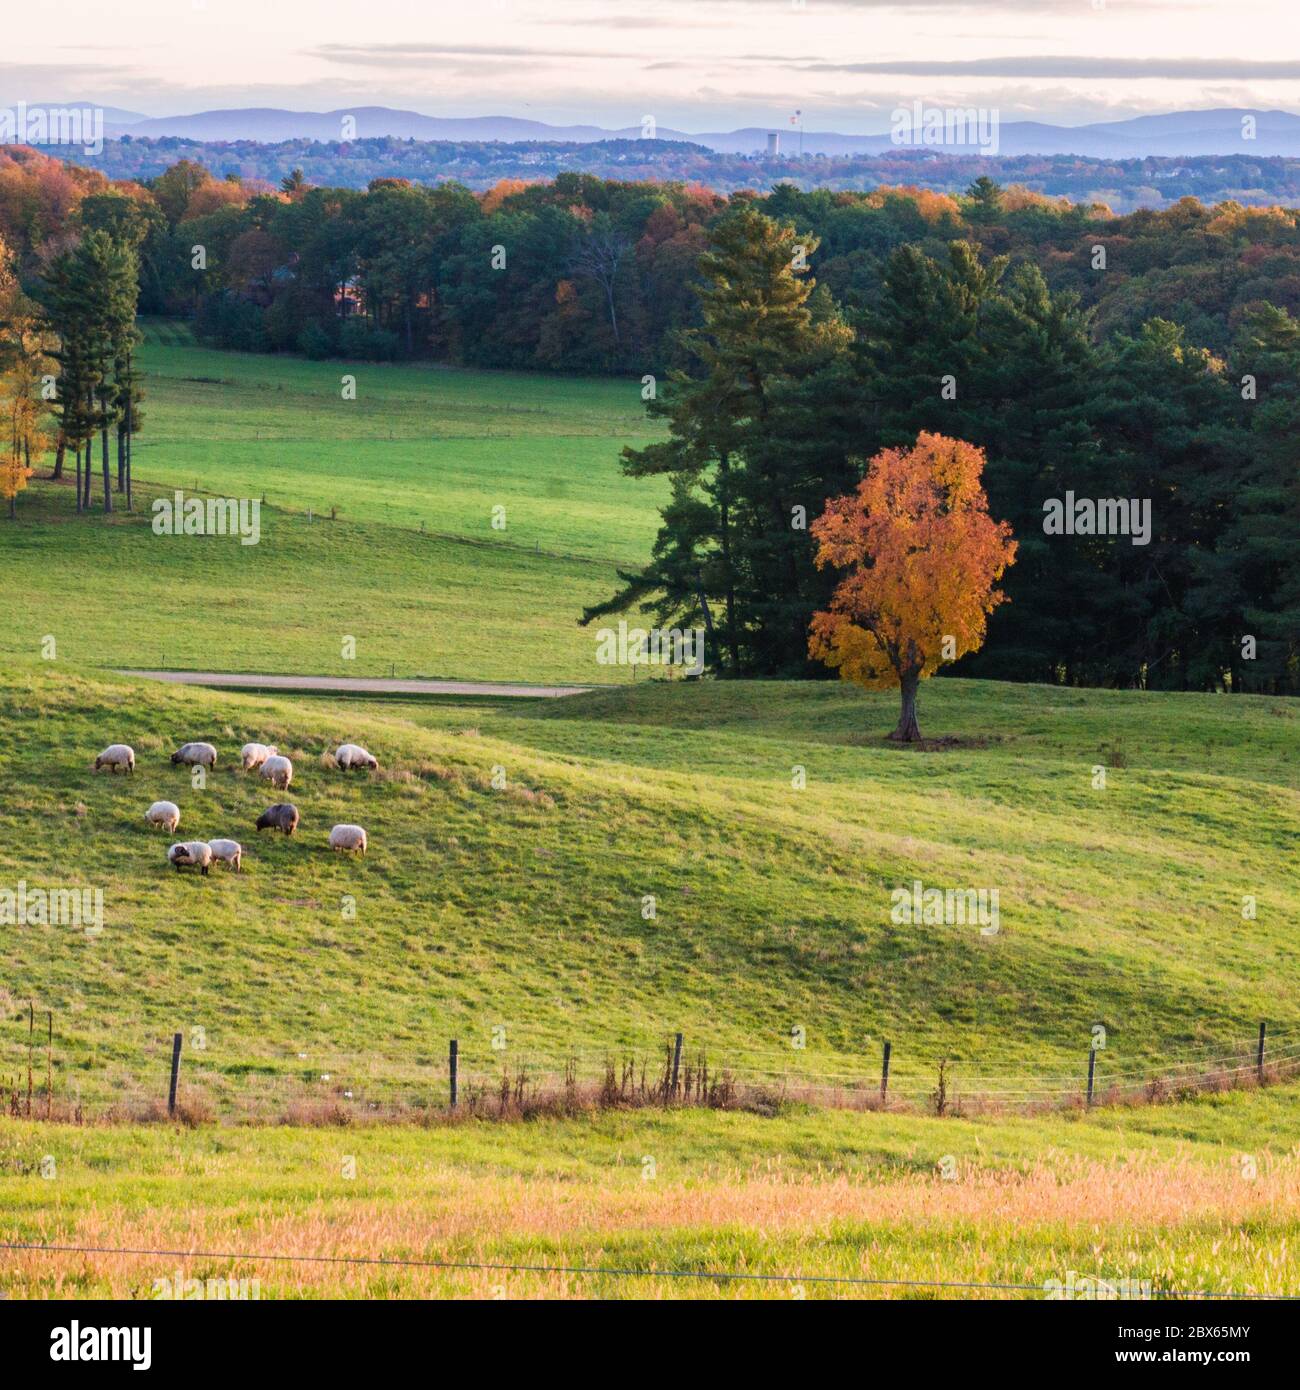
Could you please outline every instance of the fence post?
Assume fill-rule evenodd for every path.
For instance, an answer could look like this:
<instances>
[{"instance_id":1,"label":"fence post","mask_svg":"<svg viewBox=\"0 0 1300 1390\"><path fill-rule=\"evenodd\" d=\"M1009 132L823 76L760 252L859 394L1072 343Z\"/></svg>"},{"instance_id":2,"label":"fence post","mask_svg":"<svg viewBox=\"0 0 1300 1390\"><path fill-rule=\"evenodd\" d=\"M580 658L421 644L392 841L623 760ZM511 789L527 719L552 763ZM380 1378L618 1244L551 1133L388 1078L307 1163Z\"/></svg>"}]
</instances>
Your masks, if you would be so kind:
<instances>
[{"instance_id":1,"label":"fence post","mask_svg":"<svg viewBox=\"0 0 1300 1390\"><path fill-rule=\"evenodd\" d=\"M672 1066L670 1094L674 1096L678 1093L680 1066L683 1045L683 1034L679 1031L675 1036Z\"/></svg>"},{"instance_id":2,"label":"fence post","mask_svg":"<svg viewBox=\"0 0 1300 1390\"><path fill-rule=\"evenodd\" d=\"M886 1105L892 1045L890 1041L885 1041L883 1047L882 1070L880 1088L880 1097L882 1108Z\"/></svg>"},{"instance_id":3,"label":"fence post","mask_svg":"<svg viewBox=\"0 0 1300 1390\"><path fill-rule=\"evenodd\" d=\"M1087 1086L1087 1106L1091 1107L1093 1103L1096 1059L1097 1051L1095 1047L1090 1047L1089 1056Z\"/></svg>"},{"instance_id":4,"label":"fence post","mask_svg":"<svg viewBox=\"0 0 1300 1390\"><path fill-rule=\"evenodd\" d=\"M449 1069L450 1109L456 1109L458 1104L458 1040L452 1039L449 1046Z\"/></svg>"},{"instance_id":5,"label":"fence post","mask_svg":"<svg viewBox=\"0 0 1300 1390\"><path fill-rule=\"evenodd\" d=\"M1266 1021L1261 1021L1259 1025L1257 1056L1257 1080L1261 1085L1264 1080L1264 1064L1266 1040Z\"/></svg>"},{"instance_id":6,"label":"fence post","mask_svg":"<svg viewBox=\"0 0 1300 1390\"><path fill-rule=\"evenodd\" d=\"M173 1039L168 1108L169 1117L173 1117L175 1113L179 1073L182 1044L182 1032L175 1032Z\"/></svg>"}]
</instances>

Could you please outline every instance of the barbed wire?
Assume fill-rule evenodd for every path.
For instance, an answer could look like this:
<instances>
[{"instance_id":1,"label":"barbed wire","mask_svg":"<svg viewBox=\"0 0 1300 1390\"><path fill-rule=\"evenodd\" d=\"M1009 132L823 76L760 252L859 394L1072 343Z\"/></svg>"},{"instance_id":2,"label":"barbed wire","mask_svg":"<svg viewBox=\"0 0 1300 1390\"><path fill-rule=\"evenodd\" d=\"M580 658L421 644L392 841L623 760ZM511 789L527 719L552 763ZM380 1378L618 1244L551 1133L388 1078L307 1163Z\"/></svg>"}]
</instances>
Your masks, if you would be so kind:
<instances>
[{"instance_id":1,"label":"barbed wire","mask_svg":"<svg viewBox=\"0 0 1300 1390\"><path fill-rule=\"evenodd\" d=\"M232 1263L303 1263L432 1269L446 1271L525 1273L558 1276L589 1276L644 1279L673 1279L706 1281L865 1286L1037 1292L1044 1293L1046 1285L990 1281L892 1279L866 1276L710 1270L704 1269L676 1270L612 1266L565 1266L508 1262L417 1259L406 1257L290 1254L277 1252L241 1253L193 1250L63 1245L0 1241L0 1249L50 1254L103 1255L228 1261ZM1298 1295L1201 1290L1149 1290L1152 1298L1206 1298L1257 1301L1295 1301ZM1110 1284L1118 1281L1099 1279L1097 1283Z\"/></svg>"},{"instance_id":2,"label":"barbed wire","mask_svg":"<svg viewBox=\"0 0 1300 1390\"><path fill-rule=\"evenodd\" d=\"M335 1054L317 1055L300 1068L234 1075L200 1069L190 1071L185 1087L215 1090L218 1102L254 1101L260 1097L308 1101L325 1097L368 1104L411 1103L411 1096L435 1091L447 1085L447 1062L423 1062L413 1074L392 1078L381 1071L382 1063L368 1059L360 1072L350 1060ZM459 1053L458 1077L463 1090L495 1091L506 1083L523 1086L533 1100L544 1090L575 1085L589 1092L594 1080L575 1074L579 1066L614 1076L618 1092L630 1074L636 1094L656 1094L667 1085L666 1074L672 1063L671 1034L639 1053L632 1042L568 1053L560 1060L511 1046L487 1059L483 1052ZM680 1057L682 1091L689 1077L742 1089L773 1089L798 1095L871 1099L881 1088L876 1067L846 1070L807 1067L784 1049L756 1049L711 1060L709 1043L692 1043ZM1094 1096L1164 1085L1224 1080L1260 1070L1258 1046L1253 1041L1239 1051L1211 1053L1113 1070L1103 1062L1094 1076ZM1078 1098L1086 1091L1085 1070L1036 1076L1007 1072L964 1074L959 1063L949 1063L943 1080L947 1094L956 1101L1056 1102ZM913 1058L891 1068L888 1089L890 1098L913 1099L934 1094L937 1071L920 1072ZM156 1103L158 1097L132 1077L122 1077L110 1087L115 1103ZM1265 1051L1264 1070L1292 1069L1300 1060L1299 1040ZM23 1063L16 1057L2 1065L11 1085L22 1077ZM750 1058L778 1056L792 1063L785 1067L763 1066ZM103 1104L78 1090L72 1098L79 1104ZM1272 1037L1296 1030L1279 1028L1268 1035ZM20 1042L9 1050L24 1051Z\"/></svg>"}]
</instances>

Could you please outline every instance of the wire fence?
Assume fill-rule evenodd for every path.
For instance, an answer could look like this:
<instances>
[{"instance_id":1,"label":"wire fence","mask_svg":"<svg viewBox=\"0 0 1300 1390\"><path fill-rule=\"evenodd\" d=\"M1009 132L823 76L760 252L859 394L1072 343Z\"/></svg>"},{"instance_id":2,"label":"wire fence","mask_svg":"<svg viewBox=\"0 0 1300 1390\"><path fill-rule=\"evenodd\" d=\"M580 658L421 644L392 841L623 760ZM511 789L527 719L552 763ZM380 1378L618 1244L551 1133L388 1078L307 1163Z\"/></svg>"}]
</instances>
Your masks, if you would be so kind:
<instances>
[{"instance_id":1,"label":"wire fence","mask_svg":"<svg viewBox=\"0 0 1300 1390\"><path fill-rule=\"evenodd\" d=\"M697 1107L774 1113L789 1105L962 1116L999 1111L1022 1113L1157 1102L1286 1080L1300 1073L1300 1033L1261 1023L1250 1040L1128 1061L1095 1041L1079 1052L1078 1067L1045 1074L989 1070L968 1061L911 1057L906 1047L887 1042L871 1055L813 1053L802 1047L746 1047L671 1033L657 1039L553 1049L518 1047L499 1034L488 1040L457 1038L404 1059L315 1049L231 1064L209 1046L202 1030L160 1039L148 1050L150 1071L114 1064L99 1067L65 1064L58 1052L54 1017L29 1006L0 1039L0 1115L79 1122L128 1122L175 1119L190 1123L341 1125L366 1122L442 1123L467 1117L496 1118L649 1106Z\"/></svg>"}]
</instances>

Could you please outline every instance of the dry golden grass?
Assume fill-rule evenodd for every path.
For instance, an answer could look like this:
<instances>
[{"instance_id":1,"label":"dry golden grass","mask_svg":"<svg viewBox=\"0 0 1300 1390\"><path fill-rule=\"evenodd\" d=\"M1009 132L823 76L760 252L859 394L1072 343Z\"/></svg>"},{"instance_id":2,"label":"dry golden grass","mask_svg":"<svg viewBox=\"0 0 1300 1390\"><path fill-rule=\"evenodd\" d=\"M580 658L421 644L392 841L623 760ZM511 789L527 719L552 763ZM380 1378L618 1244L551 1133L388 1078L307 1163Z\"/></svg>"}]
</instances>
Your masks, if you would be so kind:
<instances>
[{"instance_id":1,"label":"dry golden grass","mask_svg":"<svg viewBox=\"0 0 1300 1390\"><path fill-rule=\"evenodd\" d=\"M8 1253L4 1285L11 1294L147 1296L159 1277L257 1279L263 1296L674 1297L789 1297L803 1275L805 1296L1007 1296L1017 1291L814 1283L814 1277L1027 1285L1026 1297L1072 1270L1096 1278L1149 1279L1155 1289L1280 1294L1300 1288L1296 1235L1300 1232L1300 1163L1291 1157L1264 1160L1252 1179L1230 1161L1213 1168L1194 1162L1044 1163L1020 1173L957 1167L952 1178L912 1175L889 1179L809 1172L786 1176L775 1162L697 1182L640 1181L634 1157L615 1184L542 1177L475 1175L457 1167L431 1166L413 1175L411 1196L319 1196L304 1202L233 1200L223 1208L167 1204L134 1214L96 1204L68 1220L53 1209L36 1238L54 1244L139 1250L208 1252L183 1259L175 1255ZM721 1271L789 1276L766 1283L638 1276L441 1269L223 1258L253 1252L565 1267Z\"/></svg>"}]
</instances>

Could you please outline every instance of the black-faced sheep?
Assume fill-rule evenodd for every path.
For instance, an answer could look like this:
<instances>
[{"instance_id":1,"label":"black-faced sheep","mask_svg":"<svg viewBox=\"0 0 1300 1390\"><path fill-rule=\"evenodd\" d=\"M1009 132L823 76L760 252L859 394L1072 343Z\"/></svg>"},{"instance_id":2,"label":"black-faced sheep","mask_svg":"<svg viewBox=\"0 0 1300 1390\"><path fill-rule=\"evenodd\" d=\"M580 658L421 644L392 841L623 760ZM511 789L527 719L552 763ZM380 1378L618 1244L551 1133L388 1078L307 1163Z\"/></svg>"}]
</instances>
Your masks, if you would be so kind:
<instances>
[{"instance_id":1,"label":"black-faced sheep","mask_svg":"<svg viewBox=\"0 0 1300 1390\"><path fill-rule=\"evenodd\" d=\"M217 759L217 751L212 744L204 742L187 742L171 755L172 764L199 765L214 769Z\"/></svg>"},{"instance_id":2,"label":"black-faced sheep","mask_svg":"<svg viewBox=\"0 0 1300 1390\"><path fill-rule=\"evenodd\" d=\"M292 836L299 823L299 812L297 807L288 803L276 803L263 812L256 822L257 832L267 829L282 831L286 836Z\"/></svg>"},{"instance_id":3,"label":"black-faced sheep","mask_svg":"<svg viewBox=\"0 0 1300 1390\"><path fill-rule=\"evenodd\" d=\"M124 744L113 744L102 751L95 759L93 768L97 771L104 767L115 773L119 767L124 768L129 774L134 772L135 758L133 748Z\"/></svg>"},{"instance_id":4,"label":"black-faced sheep","mask_svg":"<svg viewBox=\"0 0 1300 1390\"><path fill-rule=\"evenodd\" d=\"M174 803L169 801L158 801L150 805L145 814L145 818L151 825L162 828L173 834L178 827L180 818L180 808Z\"/></svg>"},{"instance_id":5,"label":"black-faced sheep","mask_svg":"<svg viewBox=\"0 0 1300 1390\"><path fill-rule=\"evenodd\" d=\"M340 769L347 770L355 768L362 768L373 771L379 769L377 759L360 745L345 743L338 748L334 756L336 764Z\"/></svg>"},{"instance_id":6,"label":"black-faced sheep","mask_svg":"<svg viewBox=\"0 0 1300 1390\"><path fill-rule=\"evenodd\" d=\"M364 857L367 847L367 833L362 827L350 824L341 824L333 827L329 836L330 849L337 851L358 851Z\"/></svg>"},{"instance_id":7,"label":"black-faced sheep","mask_svg":"<svg viewBox=\"0 0 1300 1390\"><path fill-rule=\"evenodd\" d=\"M225 862L231 865L237 873L242 872L242 846L237 842L230 839L215 839L208 842L208 846L215 861Z\"/></svg>"},{"instance_id":8,"label":"black-faced sheep","mask_svg":"<svg viewBox=\"0 0 1300 1390\"><path fill-rule=\"evenodd\" d=\"M293 767L290 759L282 755L273 755L264 762L260 769L260 775L271 782L274 787L281 790L287 789L291 782L293 773Z\"/></svg>"},{"instance_id":9,"label":"black-faced sheep","mask_svg":"<svg viewBox=\"0 0 1300 1390\"><path fill-rule=\"evenodd\" d=\"M168 859L178 871L185 866L199 867L202 876L207 876L213 859L212 850L206 842L193 841L173 844L168 851Z\"/></svg>"}]
</instances>

